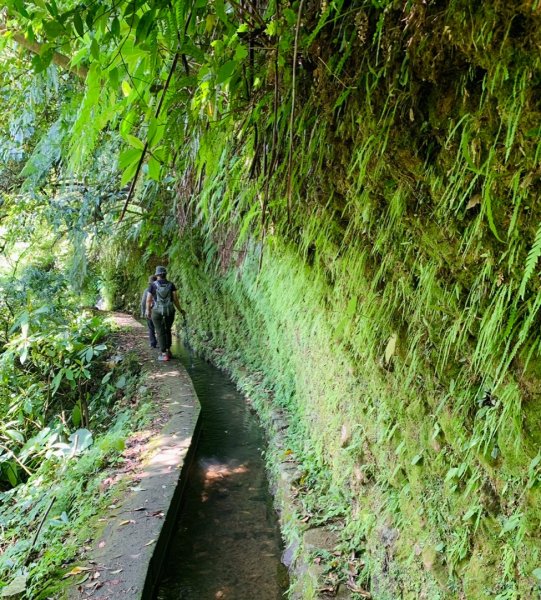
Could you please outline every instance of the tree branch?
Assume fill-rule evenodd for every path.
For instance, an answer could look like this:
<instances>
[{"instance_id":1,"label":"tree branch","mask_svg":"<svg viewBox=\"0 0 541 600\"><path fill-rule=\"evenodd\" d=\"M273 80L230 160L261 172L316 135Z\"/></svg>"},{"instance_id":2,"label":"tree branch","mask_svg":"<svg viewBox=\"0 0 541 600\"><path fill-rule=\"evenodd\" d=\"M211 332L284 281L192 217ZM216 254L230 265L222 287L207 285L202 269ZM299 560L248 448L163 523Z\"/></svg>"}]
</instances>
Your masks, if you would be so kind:
<instances>
[{"instance_id":1,"label":"tree branch","mask_svg":"<svg viewBox=\"0 0 541 600\"><path fill-rule=\"evenodd\" d=\"M12 40L24 48L35 54L40 54L42 49L42 44L38 42L28 40L24 35L6 27L4 23L0 23L0 35L9 34ZM54 50L52 60L52 62L64 69L69 71L81 79L85 80L89 70L83 66L74 66L70 64L70 58Z\"/></svg>"}]
</instances>

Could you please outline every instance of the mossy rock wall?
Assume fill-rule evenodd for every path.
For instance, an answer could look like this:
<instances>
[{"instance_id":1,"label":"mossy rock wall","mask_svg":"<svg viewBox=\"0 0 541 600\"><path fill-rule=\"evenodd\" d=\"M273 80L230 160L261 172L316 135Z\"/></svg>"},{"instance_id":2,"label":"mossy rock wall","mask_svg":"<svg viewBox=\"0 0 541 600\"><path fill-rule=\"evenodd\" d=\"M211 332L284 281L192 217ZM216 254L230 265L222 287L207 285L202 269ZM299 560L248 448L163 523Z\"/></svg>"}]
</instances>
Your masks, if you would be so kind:
<instances>
[{"instance_id":1,"label":"mossy rock wall","mask_svg":"<svg viewBox=\"0 0 541 600\"><path fill-rule=\"evenodd\" d=\"M347 518L343 535L350 548L364 554L374 598L538 598L541 555L540 445L541 441L541 297L538 259L541 255L540 155L541 9L536 2L482 2L450 1L374 2L293 5L300 14L296 63L257 51L254 60L254 91L249 108L203 129L176 157L183 169L170 211L170 266L188 311L190 337L224 364L242 363L292 416L294 451L305 467L307 489L318 489L321 510ZM294 29L298 14L291 10L283 16Z\"/></svg>"},{"instance_id":2,"label":"mossy rock wall","mask_svg":"<svg viewBox=\"0 0 541 600\"><path fill-rule=\"evenodd\" d=\"M312 485L319 497L310 504L321 519L345 516L346 527L342 534L347 548L367 557L374 598L479 598L508 597L535 598L537 586L533 573L541 559L539 533L541 509L539 490L533 482L531 440L524 426L510 433L506 424L496 435L493 447L510 446L494 456L473 444L474 426L457 408L452 392L430 366L407 358L407 336L399 336L394 355L385 362L385 342L373 343L383 323L376 306L359 302L355 309L329 283L290 248L269 239L260 272L256 254L247 257L242 268L222 277L213 275L194 259L193 249L184 244L172 254L172 276L179 284L190 315L189 340L224 366L246 366L262 388L273 389L276 405L287 410L293 422L292 449L305 468L308 494ZM359 297L370 294L371 280L358 280ZM517 443L516 434L527 439Z\"/></svg>"}]
</instances>

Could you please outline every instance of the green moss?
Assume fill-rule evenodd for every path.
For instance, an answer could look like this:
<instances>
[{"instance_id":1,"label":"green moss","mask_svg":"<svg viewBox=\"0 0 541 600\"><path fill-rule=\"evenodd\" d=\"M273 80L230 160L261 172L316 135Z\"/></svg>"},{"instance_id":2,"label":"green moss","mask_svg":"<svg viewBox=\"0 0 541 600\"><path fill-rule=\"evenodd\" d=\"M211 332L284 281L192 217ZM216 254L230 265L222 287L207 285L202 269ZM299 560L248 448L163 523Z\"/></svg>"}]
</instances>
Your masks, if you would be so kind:
<instances>
[{"instance_id":1,"label":"green moss","mask_svg":"<svg viewBox=\"0 0 541 600\"><path fill-rule=\"evenodd\" d=\"M461 0L445 3L359 3L328 25L303 49L303 63L329 67L299 70L301 99L292 132L295 171L288 190L287 161L278 158L275 168L255 175L250 166L260 158L253 144L255 127L260 135L275 118L288 138L283 112L265 112L261 105L242 123L228 120L200 130L197 154L179 149L178 164L202 174L185 207L198 216L160 252L170 259L170 272L188 312L189 342L221 365L230 368L244 385L261 392L259 410L268 402L286 411L291 422L288 444L302 464L307 483L300 496L320 520L338 516L345 521L343 547L364 553L376 597L482 598L491 593L535 598L526 554L538 556L539 538L538 467L532 464L539 451L540 310L538 225L539 104L537 100L541 67L536 48L541 36L539 12L520 2L470 3ZM391 550L383 546L377 535L385 528L400 532ZM303 23L307 36L319 17L311 12ZM360 22L369 24L364 42L356 29ZM261 92L271 107L274 89ZM337 80L347 92L340 103ZM169 228L176 227L176 212L171 211ZM372 515L370 528L358 515ZM237 144L243 134L250 142Z\"/></svg>"}]
</instances>

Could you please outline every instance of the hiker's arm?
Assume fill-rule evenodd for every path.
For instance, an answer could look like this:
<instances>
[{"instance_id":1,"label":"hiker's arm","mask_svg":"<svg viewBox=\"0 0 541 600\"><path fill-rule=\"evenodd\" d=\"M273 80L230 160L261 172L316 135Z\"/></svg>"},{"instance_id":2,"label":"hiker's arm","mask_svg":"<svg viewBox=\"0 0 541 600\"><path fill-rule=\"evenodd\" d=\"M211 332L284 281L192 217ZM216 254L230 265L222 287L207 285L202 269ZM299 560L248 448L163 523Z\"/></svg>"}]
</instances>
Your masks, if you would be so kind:
<instances>
[{"instance_id":1,"label":"hiker's arm","mask_svg":"<svg viewBox=\"0 0 541 600\"><path fill-rule=\"evenodd\" d=\"M177 291L176 290L172 292L172 296L173 302L178 311L184 316L185 316L185 312L181 307L179 302L178 295Z\"/></svg>"},{"instance_id":2,"label":"hiker's arm","mask_svg":"<svg viewBox=\"0 0 541 600\"><path fill-rule=\"evenodd\" d=\"M153 297L151 293L150 292L147 294L146 311L146 318L151 318L151 312Z\"/></svg>"}]
</instances>

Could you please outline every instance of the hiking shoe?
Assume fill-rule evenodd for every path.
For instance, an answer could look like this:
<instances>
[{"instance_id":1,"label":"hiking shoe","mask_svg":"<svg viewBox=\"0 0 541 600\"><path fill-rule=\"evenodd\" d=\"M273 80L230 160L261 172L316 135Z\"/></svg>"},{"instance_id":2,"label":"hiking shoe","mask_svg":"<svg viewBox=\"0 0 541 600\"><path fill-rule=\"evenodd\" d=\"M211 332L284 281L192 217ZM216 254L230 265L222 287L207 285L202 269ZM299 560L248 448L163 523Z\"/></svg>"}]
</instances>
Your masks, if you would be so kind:
<instances>
[{"instance_id":1,"label":"hiking shoe","mask_svg":"<svg viewBox=\"0 0 541 600\"><path fill-rule=\"evenodd\" d=\"M170 360L170 358L168 354L166 353L161 353L159 357L158 356L158 361L165 361L165 362Z\"/></svg>"},{"instance_id":2,"label":"hiking shoe","mask_svg":"<svg viewBox=\"0 0 541 600\"><path fill-rule=\"evenodd\" d=\"M171 350L167 350L166 353L170 359L174 357L173 356Z\"/></svg>"}]
</instances>

